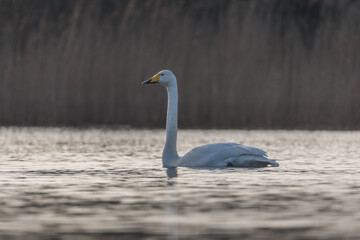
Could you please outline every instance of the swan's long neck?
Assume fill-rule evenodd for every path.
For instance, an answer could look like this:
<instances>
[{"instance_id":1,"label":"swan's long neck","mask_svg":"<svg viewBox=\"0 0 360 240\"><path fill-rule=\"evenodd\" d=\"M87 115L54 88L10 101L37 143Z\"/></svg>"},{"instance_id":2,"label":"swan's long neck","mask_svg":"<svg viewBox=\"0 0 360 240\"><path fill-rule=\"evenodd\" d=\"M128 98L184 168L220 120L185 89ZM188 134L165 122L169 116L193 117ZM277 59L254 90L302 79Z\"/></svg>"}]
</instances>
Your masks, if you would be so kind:
<instances>
[{"instance_id":1,"label":"swan's long neck","mask_svg":"<svg viewBox=\"0 0 360 240\"><path fill-rule=\"evenodd\" d=\"M175 84L170 84L172 85L167 86L168 98L167 118L166 125L166 141L162 157L164 167L172 167L176 166L177 161L179 157L176 146L177 142L177 124L178 116L177 118L178 110L178 96L177 85L175 81Z\"/></svg>"}]
</instances>

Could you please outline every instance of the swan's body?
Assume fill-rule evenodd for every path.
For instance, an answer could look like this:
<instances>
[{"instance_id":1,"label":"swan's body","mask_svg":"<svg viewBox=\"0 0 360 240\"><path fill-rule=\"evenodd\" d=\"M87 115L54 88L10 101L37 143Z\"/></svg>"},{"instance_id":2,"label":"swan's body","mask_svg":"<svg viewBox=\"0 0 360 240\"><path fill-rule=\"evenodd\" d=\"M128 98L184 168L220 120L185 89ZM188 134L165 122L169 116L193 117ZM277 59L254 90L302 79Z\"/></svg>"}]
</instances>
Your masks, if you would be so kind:
<instances>
[{"instance_id":1,"label":"swan's body","mask_svg":"<svg viewBox=\"0 0 360 240\"><path fill-rule=\"evenodd\" d=\"M179 159L177 166L196 167L262 167L266 167L267 165L278 166L278 163L272 160L266 158L266 153L259 149L250 147L235 143L217 143L213 144L209 144L194 148L189 152Z\"/></svg>"},{"instance_id":2,"label":"swan's body","mask_svg":"<svg viewBox=\"0 0 360 240\"><path fill-rule=\"evenodd\" d=\"M276 167L280 165L275 161L267 158L265 151L256 148L250 147L235 143L221 143L209 144L194 148L182 157L178 155L176 147L177 135L178 95L176 77L170 70L163 70L147 81L143 82L143 84L158 83L165 86L168 92L168 103L166 129L166 141L162 156L163 166L166 167L233 167L265 167L269 165Z\"/></svg>"}]
</instances>

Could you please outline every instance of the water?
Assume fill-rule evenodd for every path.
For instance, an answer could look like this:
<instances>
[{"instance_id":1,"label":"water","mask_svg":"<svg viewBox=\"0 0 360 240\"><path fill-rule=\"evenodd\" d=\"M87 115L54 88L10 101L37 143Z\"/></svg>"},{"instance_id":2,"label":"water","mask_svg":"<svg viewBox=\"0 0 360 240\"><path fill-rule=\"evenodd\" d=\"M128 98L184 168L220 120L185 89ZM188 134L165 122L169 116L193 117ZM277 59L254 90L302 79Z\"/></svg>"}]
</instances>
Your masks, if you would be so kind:
<instances>
[{"instance_id":1,"label":"water","mask_svg":"<svg viewBox=\"0 0 360 240\"><path fill-rule=\"evenodd\" d=\"M168 170L161 167L161 153L164 141L164 130L84 129L45 128L0 128L0 239L217 239L360 239L360 132L298 131L282 131L184 130L179 132L179 152L183 154L195 146L215 142L231 141L259 147L266 150L271 158L276 158L280 164L280 168L242 169L197 169L183 168Z\"/></svg>"}]
</instances>

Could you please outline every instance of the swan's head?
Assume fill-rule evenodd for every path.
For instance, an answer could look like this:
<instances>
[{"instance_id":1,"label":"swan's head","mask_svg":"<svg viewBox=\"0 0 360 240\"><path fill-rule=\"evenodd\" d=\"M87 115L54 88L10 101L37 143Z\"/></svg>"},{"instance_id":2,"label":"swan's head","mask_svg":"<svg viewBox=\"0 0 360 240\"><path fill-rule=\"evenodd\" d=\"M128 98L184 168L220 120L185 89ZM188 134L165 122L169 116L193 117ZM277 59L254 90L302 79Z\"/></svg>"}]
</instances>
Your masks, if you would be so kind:
<instances>
[{"instance_id":1,"label":"swan's head","mask_svg":"<svg viewBox=\"0 0 360 240\"><path fill-rule=\"evenodd\" d=\"M169 70L163 70L156 74L151 78L146 81L145 81L141 84L150 84L157 83L162 85L169 86L175 84L176 84L176 78L174 74Z\"/></svg>"}]
</instances>

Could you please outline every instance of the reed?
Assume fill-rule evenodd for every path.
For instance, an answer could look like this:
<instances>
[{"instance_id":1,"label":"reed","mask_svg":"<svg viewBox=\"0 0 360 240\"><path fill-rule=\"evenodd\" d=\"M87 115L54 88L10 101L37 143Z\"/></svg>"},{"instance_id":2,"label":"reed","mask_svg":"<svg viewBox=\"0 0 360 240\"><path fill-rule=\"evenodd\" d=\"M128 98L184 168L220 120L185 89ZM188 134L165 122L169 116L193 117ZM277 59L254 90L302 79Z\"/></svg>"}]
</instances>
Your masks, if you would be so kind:
<instances>
[{"instance_id":1,"label":"reed","mask_svg":"<svg viewBox=\"0 0 360 240\"><path fill-rule=\"evenodd\" d=\"M0 87L0 125L86 125L91 124L114 125L124 124L136 127L164 127L166 104L166 92L159 87L140 86L140 83L161 69L170 69L177 75L180 95L179 120L180 127L221 128L325 128L360 129L360 1L305 1L301 0L289 1L270 0L266 1L240 1L200 0L196 1L140 0L107 1L93 0L54 0L50 1L0 0L0 7Z\"/></svg>"}]
</instances>

